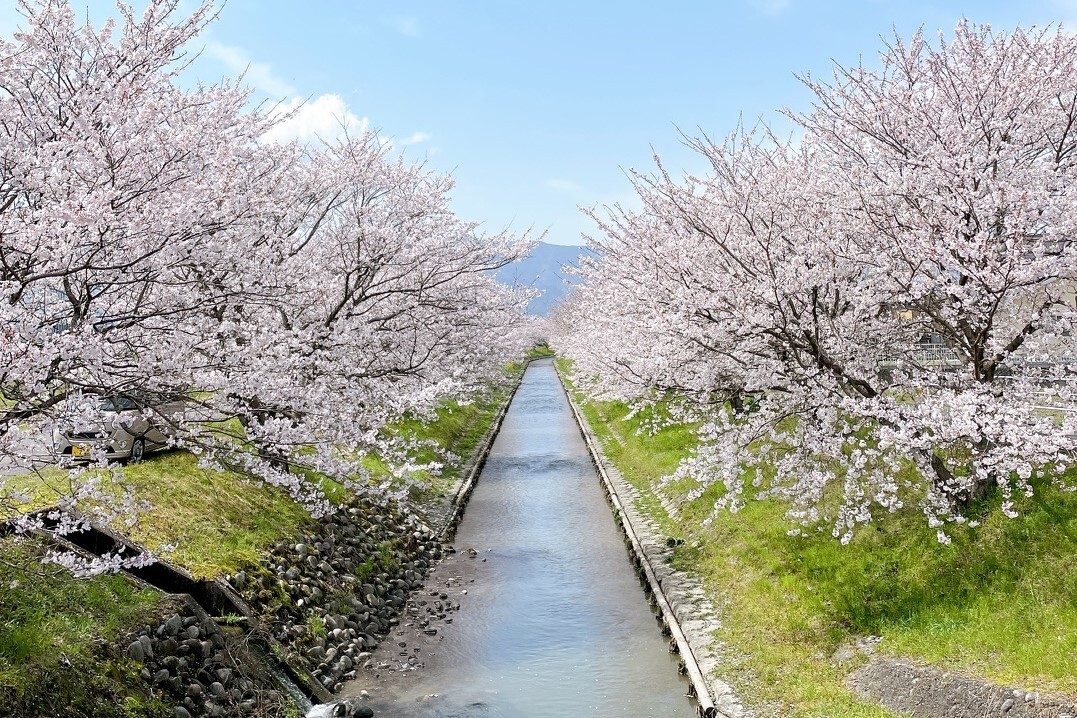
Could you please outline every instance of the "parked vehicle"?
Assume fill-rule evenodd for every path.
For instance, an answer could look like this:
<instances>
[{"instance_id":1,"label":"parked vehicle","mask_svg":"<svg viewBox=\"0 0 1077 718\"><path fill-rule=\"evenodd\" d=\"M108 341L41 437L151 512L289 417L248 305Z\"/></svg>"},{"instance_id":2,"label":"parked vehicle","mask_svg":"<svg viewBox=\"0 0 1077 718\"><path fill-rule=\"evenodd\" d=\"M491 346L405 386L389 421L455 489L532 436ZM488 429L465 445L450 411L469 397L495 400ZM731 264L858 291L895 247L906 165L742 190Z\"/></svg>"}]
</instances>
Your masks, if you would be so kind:
<instances>
[{"instance_id":1,"label":"parked vehicle","mask_svg":"<svg viewBox=\"0 0 1077 718\"><path fill-rule=\"evenodd\" d=\"M69 455L77 461L90 461L98 447L103 447L107 459L139 462L148 452L168 447L170 437L176 434L175 419L187 407L184 401L165 401L141 400L131 395L86 397L80 404L76 414L79 418L60 423L54 431L55 450L60 455Z\"/></svg>"}]
</instances>

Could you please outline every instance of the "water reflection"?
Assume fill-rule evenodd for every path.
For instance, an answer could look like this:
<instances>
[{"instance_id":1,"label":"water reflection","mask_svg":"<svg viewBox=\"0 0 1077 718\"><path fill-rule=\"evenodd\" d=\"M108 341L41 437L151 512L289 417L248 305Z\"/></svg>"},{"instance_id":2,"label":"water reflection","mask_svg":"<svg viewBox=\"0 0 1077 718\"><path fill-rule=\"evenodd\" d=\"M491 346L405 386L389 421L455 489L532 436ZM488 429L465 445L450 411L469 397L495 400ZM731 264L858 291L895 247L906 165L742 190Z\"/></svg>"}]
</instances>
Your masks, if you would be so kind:
<instances>
[{"instance_id":1,"label":"water reflection","mask_svg":"<svg viewBox=\"0 0 1077 718\"><path fill-rule=\"evenodd\" d=\"M431 654L422 656L427 664L388 693L378 693L371 704L377 715L425 718L543 718L637 716L690 717L695 709L684 695L687 690L635 576L551 363L532 363L515 398L459 528L455 544L461 552L471 547L478 553L469 565L476 573L452 625L445 627Z\"/></svg>"}]
</instances>

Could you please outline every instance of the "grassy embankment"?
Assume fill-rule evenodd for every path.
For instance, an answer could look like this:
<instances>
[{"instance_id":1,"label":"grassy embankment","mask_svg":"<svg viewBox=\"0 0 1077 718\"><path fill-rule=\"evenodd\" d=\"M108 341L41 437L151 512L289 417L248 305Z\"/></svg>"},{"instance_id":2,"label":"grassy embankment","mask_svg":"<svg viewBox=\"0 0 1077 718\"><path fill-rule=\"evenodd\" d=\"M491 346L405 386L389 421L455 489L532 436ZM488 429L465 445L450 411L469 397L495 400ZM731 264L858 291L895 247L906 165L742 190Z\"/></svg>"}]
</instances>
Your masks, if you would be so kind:
<instances>
[{"instance_id":1,"label":"grassy embankment","mask_svg":"<svg viewBox=\"0 0 1077 718\"><path fill-rule=\"evenodd\" d=\"M1077 695L1077 496L1042 485L1036 498L1018 501L1019 518L1009 520L998 511L998 497L990 498L976 509L983 523L977 528L951 528L952 546L941 545L920 515L887 515L860 532L847 547L825 534L808 538L789 537L783 505L774 500L752 501L738 513L721 512L705 525L721 489L712 486L699 500L683 505L679 521L670 519L655 496L653 487L691 453L696 440L691 427L671 427L654 434L640 433L647 413L630 418L624 404L580 402L608 457L644 495L641 508L659 521L668 534L686 541L674 554L677 566L702 576L720 608L723 626L717 638L726 646L724 675L759 712L802 717L859 718L890 716L887 710L858 700L845 685L846 678L864 659L834 660L835 650L861 636L882 636L879 650L1015 685ZM665 490L674 499L685 495L690 486L674 484Z\"/></svg>"},{"instance_id":2,"label":"grassy embankment","mask_svg":"<svg viewBox=\"0 0 1077 718\"><path fill-rule=\"evenodd\" d=\"M157 715L163 706L136 697L117 705L116 697L137 684L137 672L126 660L103 652L104 646L120 638L125 630L148 621L160 605L160 593L135 589L121 577L106 576L76 581L54 567L36 566L35 547L30 541L0 538L0 703L29 715L67 715L58 706L71 704L72 715L132 716ZM120 529L133 540L155 551L172 544L176 546L167 558L201 578L219 576L256 563L269 546L297 532L307 513L282 491L248 481L240 475L199 469L196 458L187 452L173 450L124 467L124 480L148 505L134 526ZM505 390L497 389L471 403L446 402L431 421L406 420L393 430L429 443L424 458L449 456L440 480L431 482L430 494L437 495L458 473L463 460L471 454L505 400ZM37 490L37 502L46 505L55 494L46 484L64 484L66 473L46 470L38 487L31 476L18 479L22 489ZM58 701L44 713L34 708L41 700ZM522 364L508 367L510 378L522 372Z\"/></svg>"},{"instance_id":3,"label":"grassy embankment","mask_svg":"<svg viewBox=\"0 0 1077 718\"><path fill-rule=\"evenodd\" d=\"M138 589L120 576L102 576L74 582L62 568L38 566L33 574L17 567L36 562L39 548L29 543L4 540L0 544L0 701L5 716L163 716L166 706L142 693L137 666L104 649L103 642L114 641L153 616L163 598L155 591Z\"/></svg>"}]
</instances>

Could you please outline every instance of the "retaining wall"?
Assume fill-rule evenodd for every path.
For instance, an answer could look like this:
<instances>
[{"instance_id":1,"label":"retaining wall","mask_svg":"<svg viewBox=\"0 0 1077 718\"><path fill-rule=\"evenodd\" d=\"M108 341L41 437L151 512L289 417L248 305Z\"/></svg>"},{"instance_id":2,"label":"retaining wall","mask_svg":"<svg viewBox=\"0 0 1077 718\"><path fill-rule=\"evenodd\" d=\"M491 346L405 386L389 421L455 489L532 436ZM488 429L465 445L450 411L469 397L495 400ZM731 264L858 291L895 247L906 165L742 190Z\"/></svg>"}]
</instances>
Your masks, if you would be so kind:
<instances>
[{"instance_id":1,"label":"retaining wall","mask_svg":"<svg viewBox=\"0 0 1077 718\"><path fill-rule=\"evenodd\" d=\"M582 434L605 492L621 528L631 559L666 635L670 636L670 650L679 654L682 672L689 677L700 717L709 718L743 718L748 715L732 688L715 675L719 657L712 634L720 625L717 612L697 579L674 569L670 564L672 553L668 539L654 523L640 514L635 505L640 493L606 457L559 370L558 374L576 422Z\"/></svg>"}]
</instances>

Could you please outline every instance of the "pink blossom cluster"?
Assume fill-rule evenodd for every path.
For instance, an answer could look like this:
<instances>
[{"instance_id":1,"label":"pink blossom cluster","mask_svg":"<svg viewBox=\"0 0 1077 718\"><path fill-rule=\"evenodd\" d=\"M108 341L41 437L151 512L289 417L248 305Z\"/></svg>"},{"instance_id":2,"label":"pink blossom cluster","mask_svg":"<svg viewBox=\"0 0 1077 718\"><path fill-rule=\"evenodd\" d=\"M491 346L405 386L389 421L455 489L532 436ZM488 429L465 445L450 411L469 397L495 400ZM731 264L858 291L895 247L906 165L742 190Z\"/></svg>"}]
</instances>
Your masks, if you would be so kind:
<instances>
[{"instance_id":1,"label":"pink blossom cluster","mask_svg":"<svg viewBox=\"0 0 1077 718\"><path fill-rule=\"evenodd\" d=\"M494 282L493 271L529 249L527 237L484 234L450 210L451 178L407 162L371 131L345 132L336 140L307 145L269 141L266 134L290 116L276 107L252 107L250 92L233 79L211 86L193 83L185 74L188 46L216 16L209 1L182 17L176 0L151 0L142 16L119 4L120 19L98 28L80 23L66 0L21 0L22 30L0 42L0 438L0 513L18 518L27 499L25 478L3 478L31 466L51 423L76 411L74 396L142 395L187 402L180 416L157 417L173 423L174 442L200 454L203 466L237 470L287 490L316 513L328 510L319 480L325 476L364 491L389 490L371 483L362 459L373 450L404 474L413 453L385 428L405 416L428 414L445 396L464 397L494 376L529 336L520 308L528 297ZM95 504L122 515L137 509L137 498L99 487L101 473L76 469L62 492L73 506Z\"/></svg>"},{"instance_id":2,"label":"pink blossom cluster","mask_svg":"<svg viewBox=\"0 0 1077 718\"><path fill-rule=\"evenodd\" d=\"M577 380L595 397L628 401L639 407L667 401L673 421L701 421L699 450L675 474L699 482L692 499L714 484L723 486L717 506L736 509L748 495L783 497L802 530L828 530L843 541L881 513L917 507L946 542L948 522L966 522L987 495L1000 496L1001 510L1013 515L1015 497L1052 482L1070 491L1076 486L1068 469L1074 449L1074 327L1077 306L1077 37L1060 31L1018 30L1009 35L963 21L950 37L895 39L869 67L835 67L831 80L802 79L816 96L811 112L785 112L799 128L793 140L778 137L766 128L739 129L719 143L705 136L686 139L708 163L707 175L675 178L658 162L657 172L633 174L642 210L614 209L597 220L602 231L590 242L600 257L583 268L587 281L554 319L561 350L574 360Z\"/></svg>"}]
</instances>

